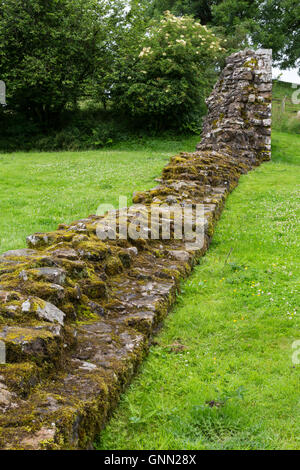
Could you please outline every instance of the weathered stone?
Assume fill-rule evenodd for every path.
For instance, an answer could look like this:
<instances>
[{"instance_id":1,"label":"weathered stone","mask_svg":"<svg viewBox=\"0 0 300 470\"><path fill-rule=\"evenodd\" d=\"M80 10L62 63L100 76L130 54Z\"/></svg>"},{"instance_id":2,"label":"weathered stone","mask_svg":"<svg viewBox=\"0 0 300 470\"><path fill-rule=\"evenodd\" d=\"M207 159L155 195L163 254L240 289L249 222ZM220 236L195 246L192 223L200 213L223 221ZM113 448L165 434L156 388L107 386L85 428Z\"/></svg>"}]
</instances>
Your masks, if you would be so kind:
<instances>
[{"instance_id":1,"label":"weathered stone","mask_svg":"<svg viewBox=\"0 0 300 470\"><path fill-rule=\"evenodd\" d=\"M191 256L188 252L180 250L169 250L168 252L169 254L172 258L184 263L190 262Z\"/></svg>"},{"instance_id":2,"label":"weathered stone","mask_svg":"<svg viewBox=\"0 0 300 470\"><path fill-rule=\"evenodd\" d=\"M263 105L263 120L256 117L262 114L262 105L266 98L265 94L270 92L272 88L271 69L271 51L262 49L257 51L252 51L247 49L227 57L226 66L221 74L219 82L216 84L213 92L207 101L209 111L204 123L201 143L196 147L200 150L213 149L228 153L228 149L237 159L248 159L251 165L270 158L270 149L258 148L255 144L255 139L259 139L259 135L265 133L264 127L271 127L271 108L268 103ZM244 95L242 100L245 104L240 103L240 95Z\"/></svg>"},{"instance_id":3,"label":"weathered stone","mask_svg":"<svg viewBox=\"0 0 300 470\"><path fill-rule=\"evenodd\" d=\"M69 248L71 249L66 249L60 248L62 249L56 249L52 251L50 251L51 255L57 258L61 258L71 260L76 260L78 259L78 255L76 251L76 250Z\"/></svg>"},{"instance_id":4,"label":"weathered stone","mask_svg":"<svg viewBox=\"0 0 300 470\"><path fill-rule=\"evenodd\" d=\"M44 267L36 269L35 274L37 278L40 278L52 283L60 285L64 284L66 278L66 274L64 270L57 268Z\"/></svg>"},{"instance_id":5,"label":"weathered stone","mask_svg":"<svg viewBox=\"0 0 300 470\"><path fill-rule=\"evenodd\" d=\"M13 406L14 394L10 392L6 385L3 383L4 377L0 375L0 412L5 413L9 408Z\"/></svg>"},{"instance_id":6,"label":"weathered stone","mask_svg":"<svg viewBox=\"0 0 300 470\"><path fill-rule=\"evenodd\" d=\"M29 313L31 310L31 303L29 299L28 299L22 304L21 309L23 313Z\"/></svg>"},{"instance_id":7,"label":"weathered stone","mask_svg":"<svg viewBox=\"0 0 300 470\"><path fill-rule=\"evenodd\" d=\"M82 287L83 292L91 299L100 299L107 296L107 288L105 282L98 280L100 281L88 282L90 283L85 283Z\"/></svg>"},{"instance_id":8,"label":"weathered stone","mask_svg":"<svg viewBox=\"0 0 300 470\"><path fill-rule=\"evenodd\" d=\"M42 427L40 430L33 434L23 439L20 444L21 444L21 448L25 448L29 450L37 450L43 448L47 448L47 443L52 443L54 444L53 440L55 433L55 429L54 427L50 428Z\"/></svg>"},{"instance_id":9,"label":"weathered stone","mask_svg":"<svg viewBox=\"0 0 300 470\"><path fill-rule=\"evenodd\" d=\"M237 186L240 176L270 157L271 143L270 131L271 95L271 52L246 50L230 56L217 84L207 101L208 115L204 122L202 140L196 152L181 154L171 158L155 188L134 194L134 205L102 216L90 216L68 225L62 223L56 232L34 234L26 240L31 250L9 252L0 257L0 339L6 347L7 364L0 365L0 410L0 448L25 449L89 448L103 426L113 407L147 352L151 336L164 319L175 300L180 281L190 273L192 267L208 248L228 194ZM205 212L192 222L185 220L187 227L195 225L203 231L203 245L196 250L189 247L183 238L175 237L174 211L168 205L179 204L181 208L203 206ZM140 220L148 221L153 202L161 213L158 223L138 231ZM127 239L122 238L112 223L112 215L134 228ZM163 224L169 225L170 237L166 240L162 233ZM115 236L114 240L100 239L107 229Z\"/></svg>"},{"instance_id":10,"label":"weathered stone","mask_svg":"<svg viewBox=\"0 0 300 470\"><path fill-rule=\"evenodd\" d=\"M29 247L36 247L45 246L47 245L49 240L47 235L45 234L36 234L32 235L29 235L26 240Z\"/></svg>"},{"instance_id":11,"label":"weathered stone","mask_svg":"<svg viewBox=\"0 0 300 470\"><path fill-rule=\"evenodd\" d=\"M88 304L88 305L92 312L96 313L98 316L103 317L105 313L105 311L103 307L97 303L92 301L91 300Z\"/></svg>"},{"instance_id":12,"label":"weathered stone","mask_svg":"<svg viewBox=\"0 0 300 470\"><path fill-rule=\"evenodd\" d=\"M34 362L41 364L45 360L51 362L57 362L61 355L62 331L60 326L48 326L45 324L41 324L37 326L25 327L3 327L0 331L0 339L6 344L6 358L8 363L21 362L29 358Z\"/></svg>"},{"instance_id":13,"label":"weathered stone","mask_svg":"<svg viewBox=\"0 0 300 470\"><path fill-rule=\"evenodd\" d=\"M268 127L270 128L271 124L271 119L264 119L262 122L263 126Z\"/></svg>"},{"instance_id":14,"label":"weathered stone","mask_svg":"<svg viewBox=\"0 0 300 470\"><path fill-rule=\"evenodd\" d=\"M177 202L178 202L176 197L171 195L169 195L168 197L167 195L166 202L168 204L177 204Z\"/></svg>"},{"instance_id":15,"label":"weathered stone","mask_svg":"<svg viewBox=\"0 0 300 470\"><path fill-rule=\"evenodd\" d=\"M0 257L9 258L13 257L14 258L24 257L29 258L37 255L38 253L37 251L29 249L20 249L16 250L10 250L6 252L2 253Z\"/></svg>"},{"instance_id":16,"label":"weathered stone","mask_svg":"<svg viewBox=\"0 0 300 470\"><path fill-rule=\"evenodd\" d=\"M52 304L48 302L44 302L44 304L42 307L38 306L37 309L37 314L40 318L48 321L53 323L56 322L63 326L65 314L55 306Z\"/></svg>"},{"instance_id":17,"label":"weathered stone","mask_svg":"<svg viewBox=\"0 0 300 470\"><path fill-rule=\"evenodd\" d=\"M21 271L19 275L19 279L23 281L28 281L28 275L26 271L24 270L22 271Z\"/></svg>"}]
</instances>

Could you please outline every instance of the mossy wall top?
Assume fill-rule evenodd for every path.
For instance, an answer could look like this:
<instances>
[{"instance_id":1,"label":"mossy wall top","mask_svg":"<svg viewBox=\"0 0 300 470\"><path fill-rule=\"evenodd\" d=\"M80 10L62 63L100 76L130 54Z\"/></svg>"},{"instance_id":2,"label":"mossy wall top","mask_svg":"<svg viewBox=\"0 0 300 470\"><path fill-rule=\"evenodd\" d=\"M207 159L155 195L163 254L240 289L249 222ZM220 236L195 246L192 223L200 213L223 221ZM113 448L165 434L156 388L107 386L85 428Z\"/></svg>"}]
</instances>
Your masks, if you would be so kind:
<instances>
[{"instance_id":1,"label":"mossy wall top","mask_svg":"<svg viewBox=\"0 0 300 470\"><path fill-rule=\"evenodd\" d=\"M204 123L201 142L197 148L221 151L225 153L231 153L237 158L247 158L252 164L271 159L271 108L272 74L272 51L264 49L254 51L247 49L227 57L226 65L212 93L207 101L208 113Z\"/></svg>"},{"instance_id":2,"label":"mossy wall top","mask_svg":"<svg viewBox=\"0 0 300 470\"><path fill-rule=\"evenodd\" d=\"M111 214L102 217L92 216L69 225L61 224L56 231L49 233L37 233L27 238L28 249L11 251L0 255L0 341L5 347L6 363L0 365L0 449L59 449L88 448L103 426L124 387L130 380L147 351L151 336L165 317L176 298L180 280L189 274L193 266L208 248L227 195L237 185L240 176L270 157L271 109L271 52L265 50L255 51L247 50L229 56L226 66L207 103L209 112L204 124L202 138L197 152L173 157L164 169L158 186L148 191L134 193L133 207L148 218L152 205L181 206L203 205L203 216L194 223L202 225L204 233L203 246L196 250L190 250L183 239L177 239L174 230L174 215L164 209L159 225L155 227L159 237L152 239L153 227L143 232L139 239L123 239L118 232L114 240L100 240L97 235L98 223L109 224ZM163 239L161 229L162 220L168 221L171 229L169 239ZM127 214L126 209L117 211L115 217L119 220ZM128 223L134 222L135 215L130 215Z\"/></svg>"}]
</instances>

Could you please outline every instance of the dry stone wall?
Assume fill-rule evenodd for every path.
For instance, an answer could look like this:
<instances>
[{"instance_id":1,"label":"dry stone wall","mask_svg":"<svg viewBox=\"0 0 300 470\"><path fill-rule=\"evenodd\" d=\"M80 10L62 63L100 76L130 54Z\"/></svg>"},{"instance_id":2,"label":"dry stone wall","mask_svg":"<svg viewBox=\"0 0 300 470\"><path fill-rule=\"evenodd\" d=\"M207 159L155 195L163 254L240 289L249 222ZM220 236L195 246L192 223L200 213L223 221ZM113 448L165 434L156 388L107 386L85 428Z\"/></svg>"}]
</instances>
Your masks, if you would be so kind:
<instances>
[{"instance_id":1,"label":"dry stone wall","mask_svg":"<svg viewBox=\"0 0 300 470\"><path fill-rule=\"evenodd\" d=\"M0 365L0 449L56 449L90 448L95 437L101 430L124 388L130 380L147 351L152 336L174 303L181 279L189 275L193 266L208 248L218 219L228 195L238 183L240 176L270 157L271 91L271 52L267 50L254 51L246 50L229 57L225 68L208 101L208 115L204 124L202 139L195 153L183 153L174 157L164 169L156 187L148 191L134 193L133 204L144 204L143 213L147 218L151 204L190 205L202 204L204 208L203 226L205 230L203 246L196 250L188 250L184 239L177 240L172 230L170 240L152 239L145 233L141 239L122 239L117 232L115 240L101 241L97 234L98 224L109 220L109 214L102 217L91 216L68 225L61 224L56 231L49 233L37 233L27 238L28 249L10 251L0 256L0 339L6 350L6 364ZM124 210L115 212L119 220L124 216ZM163 214L162 219L169 216L172 229L174 223L172 216ZM127 223L135 222L133 214Z\"/></svg>"},{"instance_id":2,"label":"dry stone wall","mask_svg":"<svg viewBox=\"0 0 300 470\"><path fill-rule=\"evenodd\" d=\"M208 114L203 127L203 137L201 143L197 146L197 150L213 150L232 155L240 159L244 158L252 165L256 165L265 160L269 160L271 156L271 122L272 80L271 52L267 50L259 50L255 52L250 50L246 50L230 56L217 84L207 102Z\"/></svg>"}]
</instances>

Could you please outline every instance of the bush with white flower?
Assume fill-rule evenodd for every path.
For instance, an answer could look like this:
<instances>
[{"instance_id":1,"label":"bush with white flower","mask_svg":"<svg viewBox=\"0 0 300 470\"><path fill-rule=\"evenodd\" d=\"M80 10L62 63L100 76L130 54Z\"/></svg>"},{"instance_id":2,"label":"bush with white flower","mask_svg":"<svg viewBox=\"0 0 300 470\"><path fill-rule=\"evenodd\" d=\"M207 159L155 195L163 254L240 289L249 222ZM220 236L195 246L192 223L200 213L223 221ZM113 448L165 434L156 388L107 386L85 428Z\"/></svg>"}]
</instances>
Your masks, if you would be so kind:
<instances>
[{"instance_id":1,"label":"bush with white flower","mask_svg":"<svg viewBox=\"0 0 300 470\"><path fill-rule=\"evenodd\" d=\"M158 129L171 126L182 129L190 126L204 106L204 100L212 86L219 62L224 55L225 50L222 46L221 41L212 31L189 16L177 17L167 11L163 18L152 22L135 51L127 60L125 65L113 87L113 93L117 106L132 116L148 122Z\"/></svg>"}]
</instances>

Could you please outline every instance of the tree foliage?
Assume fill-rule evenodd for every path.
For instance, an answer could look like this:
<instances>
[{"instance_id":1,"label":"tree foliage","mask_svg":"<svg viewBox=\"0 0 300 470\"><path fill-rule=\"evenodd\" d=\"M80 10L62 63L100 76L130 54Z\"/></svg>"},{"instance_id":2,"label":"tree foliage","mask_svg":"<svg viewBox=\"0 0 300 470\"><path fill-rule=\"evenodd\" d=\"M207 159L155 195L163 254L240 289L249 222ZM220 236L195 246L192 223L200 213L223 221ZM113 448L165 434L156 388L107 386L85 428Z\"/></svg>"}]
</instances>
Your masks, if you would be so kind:
<instances>
[{"instance_id":1,"label":"tree foliage","mask_svg":"<svg viewBox=\"0 0 300 470\"><path fill-rule=\"evenodd\" d=\"M149 18L146 13L147 6L138 0L131 0L129 9L127 0L115 0L110 3L109 25L106 43L106 49L96 59L94 72L89 83L90 94L94 100L102 102L105 108L111 103L112 91L115 81L120 79L120 74L123 69L129 66L129 62L137 53L140 47L139 42L142 41L149 22Z\"/></svg>"},{"instance_id":2,"label":"tree foliage","mask_svg":"<svg viewBox=\"0 0 300 470\"><path fill-rule=\"evenodd\" d=\"M282 68L291 67L299 64L300 50L300 7L299 0L180 0L151 0L149 10L150 14L155 15L162 14L165 9L171 10L173 14L180 15L189 14L200 20L202 24L207 24L215 28L218 34L222 34L228 39L228 45L233 49L238 49L248 45L273 49L273 56L275 60Z\"/></svg>"},{"instance_id":3,"label":"tree foliage","mask_svg":"<svg viewBox=\"0 0 300 470\"><path fill-rule=\"evenodd\" d=\"M219 3L218 0L213 1L211 0L153 0L150 4L149 9L149 13L154 16L159 16L165 11L169 10L174 14L178 16L191 15L200 20L202 24L206 24L212 21L212 6L217 3Z\"/></svg>"},{"instance_id":4,"label":"tree foliage","mask_svg":"<svg viewBox=\"0 0 300 470\"><path fill-rule=\"evenodd\" d=\"M6 82L7 92L7 100L11 109L20 110L36 117L41 121L47 122L61 111L67 103L76 101L82 90L85 79L92 74L96 63L96 59L101 53L101 47L105 40L107 32L103 21L104 15L108 8L105 2L94 0L30 0L4 0L0 4L0 77Z\"/></svg>"},{"instance_id":5,"label":"tree foliage","mask_svg":"<svg viewBox=\"0 0 300 470\"><path fill-rule=\"evenodd\" d=\"M252 36L255 43L261 44L264 47L273 49L273 55L275 60L280 64L283 69L297 65L300 69L300 5L299 0L266 0L258 5L258 12L256 17L259 22L260 27L256 30L254 27Z\"/></svg>"},{"instance_id":6,"label":"tree foliage","mask_svg":"<svg viewBox=\"0 0 300 470\"><path fill-rule=\"evenodd\" d=\"M177 17L167 11L161 20L153 20L137 47L131 49L131 55L127 54L113 82L112 91L115 106L135 117L152 121L159 128L171 121L179 127L187 123L191 117L203 104L204 97L211 86L213 74L217 63L224 52L220 39L215 36L212 31L189 16Z\"/></svg>"},{"instance_id":7,"label":"tree foliage","mask_svg":"<svg viewBox=\"0 0 300 470\"><path fill-rule=\"evenodd\" d=\"M8 108L0 110L2 123L10 121L26 123L31 128L43 123L43 131L48 124L57 124L63 110L76 108L77 103L93 101L93 109L106 108L108 113L132 117L144 125L157 128L170 127L194 129L204 105L204 99L210 90L224 54L222 43L226 45L226 53L248 46L272 48L275 61L285 68L298 63L300 54L300 5L299 0L78 0L0 0L0 78L6 82Z\"/></svg>"}]
</instances>

